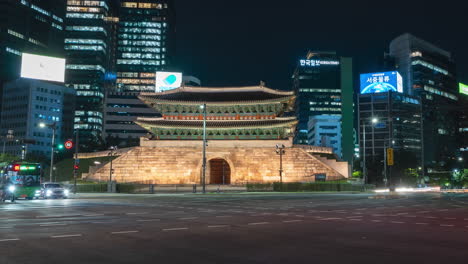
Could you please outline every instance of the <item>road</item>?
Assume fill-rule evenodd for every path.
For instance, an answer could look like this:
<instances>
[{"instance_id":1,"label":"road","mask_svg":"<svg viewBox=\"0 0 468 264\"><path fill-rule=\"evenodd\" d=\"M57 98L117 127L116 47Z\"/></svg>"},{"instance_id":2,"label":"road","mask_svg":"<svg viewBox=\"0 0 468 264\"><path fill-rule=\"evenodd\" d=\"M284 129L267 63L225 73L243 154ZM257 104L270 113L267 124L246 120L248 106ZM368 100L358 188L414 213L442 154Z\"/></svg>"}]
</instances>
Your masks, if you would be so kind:
<instances>
[{"instance_id":1,"label":"road","mask_svg":"<svg viewBox=\"0 0 468 264\"><path fill-rule=\"evenodd\" d=\"M393 199L369 199L375 196L367 194L312 194L250 194L184 195L83 195L68 200L39 200L0 204L0 264L81 263L344 263L468 263L468 195L421 194Z\"/></svg>"}]
</instances>

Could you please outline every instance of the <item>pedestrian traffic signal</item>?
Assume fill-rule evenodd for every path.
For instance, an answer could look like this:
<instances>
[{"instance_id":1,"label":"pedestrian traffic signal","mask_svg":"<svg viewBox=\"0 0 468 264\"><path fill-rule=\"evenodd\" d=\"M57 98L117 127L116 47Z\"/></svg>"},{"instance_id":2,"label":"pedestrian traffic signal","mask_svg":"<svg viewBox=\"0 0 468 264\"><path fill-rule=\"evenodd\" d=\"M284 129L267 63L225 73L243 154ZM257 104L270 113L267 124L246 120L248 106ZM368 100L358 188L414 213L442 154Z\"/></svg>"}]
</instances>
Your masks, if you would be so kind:
<instances>
[{"instance_id":1,"label":"pedestrian traffic signal","mask_svg":"<svg viewBox=\"0 0 468 264\"><path fill-rule=\"evenodd\" d=\"M74 166L74 170L78 170L79 169L79 165L75 164Z\"/></svg>"}]
</instances>

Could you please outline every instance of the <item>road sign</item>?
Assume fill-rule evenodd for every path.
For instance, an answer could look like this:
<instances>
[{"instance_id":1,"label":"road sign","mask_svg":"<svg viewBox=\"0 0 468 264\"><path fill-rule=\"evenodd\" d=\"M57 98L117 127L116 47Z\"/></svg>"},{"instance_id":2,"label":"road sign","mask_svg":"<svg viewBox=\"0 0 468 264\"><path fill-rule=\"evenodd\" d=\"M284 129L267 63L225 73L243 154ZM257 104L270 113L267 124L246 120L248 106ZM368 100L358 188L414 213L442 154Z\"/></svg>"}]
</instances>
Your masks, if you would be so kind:
<instances>
[{"instance_id":1,"label":"road sign","mask_svg":"<svg viewBox=\"0 0 468 264\"><path fill-rule=\"evenodd\" d=\"M394 149L392 148L387 148L387 165L389 166L393 166L394 164Z\"/></svg>"},{"instance_id":2,"label":"road sign","mask_svg":"<svg viewBox=\"0 0 468 264\"><path fill-rule=\"evenodd\" d=\"M386 128L386 123L382 123L384 122L375 124L374 128L378 129L382 129Z\"/></svg>"},{"instance_id":3,"label":"road sign","mask_svg":"<svg viewBox=\"0 0 468 264\"><path fill-rule=\"evenodd\" d=\"M64 145L66 149L70 149L73 148L73 142L69 140L70 141L66 141Z\"/></svg>"}]
</instances>

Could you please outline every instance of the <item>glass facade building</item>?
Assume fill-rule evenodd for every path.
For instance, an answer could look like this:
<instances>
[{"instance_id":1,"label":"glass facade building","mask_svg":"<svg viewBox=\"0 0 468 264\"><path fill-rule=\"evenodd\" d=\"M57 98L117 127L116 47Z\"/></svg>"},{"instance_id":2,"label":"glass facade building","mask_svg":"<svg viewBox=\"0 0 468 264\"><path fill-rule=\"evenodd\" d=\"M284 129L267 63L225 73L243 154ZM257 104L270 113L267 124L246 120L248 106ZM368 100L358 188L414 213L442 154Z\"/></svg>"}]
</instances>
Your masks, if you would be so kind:
<instances>
[{"instance_id":1,"label":"glass facade building","mask_svg":"<svg viewBox=\"0 0 468 264\"><path fill-rule=\"evenodd\" d=\"M0 3L0 96L2 87L5 82L15 80L20 77L21 61L21 57L23 52L47 56L64 57L63 48L65 5L65 0L2 0Z\"/></svg>"},{"instance_id":2,"label":"glass facade building","mask_svg":"<svg viewBox=\"0 0 468 264\"><path fill-rule=\"evenodd\" d=\"M64 46L66 53L66 85L76 90L77 99L75 115L75 129L80 129L80 143L91 148L101 141L103 126L103 104L105 89L104 77L109 64L109 58L111 33L106 19L109 15L109 6L111 1L105 0L94 1L68 0L66 8L66 28Z\"/></svg>"},{"instance_id":3,"label":"glass facade building","mask_svg":"<svg viewBox=\"0 0 468 264\"><path fill-rule=\"evenodd\" d=\"M354 124L353 107L353 94L352 62L351 58L340 57L334 52L309 52L305 58L299 60L296 70L293 75L294 89L297 95L296 106L296 111L299 121L297 132L295 138L295 144L308 144L308 122L311 117L319 115L341 116L341 138L343 159L351 163L353 156L354 143L353 132Z\"/></svg>"},{"instance_id":4,"label":"glass facade building","mask_svg":"<svg viewBox=\"0 0 468 264\"><path fill-rule=\"evenodd\" d=\"M117 91L126 92L154 91L155 87L155 75L156 71L167 70L172 59L174 35L175 31L175 18L173 1L169 0L156 1L152 0L140 0L133 2L121 1L119 9L119 23L117 35L116 65L117 75Z\"/></svg>"},{"instance_id":5,"label":"glass facade building","mask_svg":"<svg viewBox=\"0 0 468 264\"><path fill-rule=\"evenodd\" d=\"M456 70L454 62L450 53L428 42L408 34L403 34L392 41L390 45L390 55L395 61L397 70L403 75L404 85L404 93L409 95L420 96L422 101L423 108L424 156L424 162L428 167L446 164L448 160L452 160L456 158L458 149L457 142L458 123L457 106L459 99L457 92L458 86L456 79Z\"/></svg>"}]
</instances>

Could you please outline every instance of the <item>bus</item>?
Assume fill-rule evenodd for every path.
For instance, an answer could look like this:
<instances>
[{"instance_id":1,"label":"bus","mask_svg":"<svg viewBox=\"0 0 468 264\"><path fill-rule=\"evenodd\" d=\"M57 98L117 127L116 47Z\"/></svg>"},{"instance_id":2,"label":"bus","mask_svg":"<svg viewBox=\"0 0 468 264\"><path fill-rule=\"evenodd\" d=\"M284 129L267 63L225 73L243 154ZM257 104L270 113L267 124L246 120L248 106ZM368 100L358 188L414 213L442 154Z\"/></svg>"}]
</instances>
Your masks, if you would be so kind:
<instances>
[{"instance_id":1,"label":"bus","mask_svg":"<svg viewBox=\"0 0 468 264\"><path fill-rule=\"evenodd\" d=\"M15 162L4 166L1 177L2 182L10 184L16 187L14 189L14 194L17 198L21 198L30 199L36 198L40 195L41 185L40 187L41 180L42 168L40 163L19 162Z\"/></svg>"}]
</instances>

